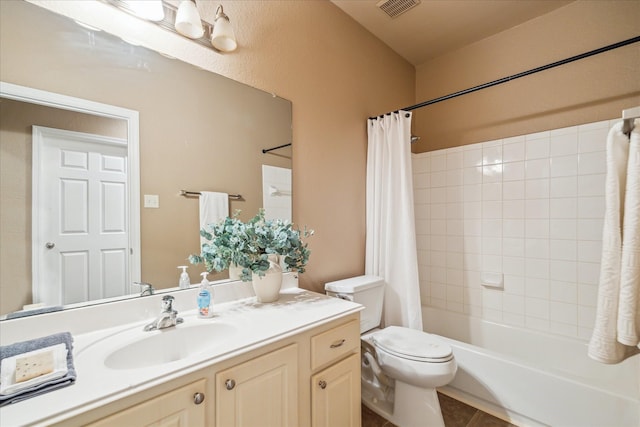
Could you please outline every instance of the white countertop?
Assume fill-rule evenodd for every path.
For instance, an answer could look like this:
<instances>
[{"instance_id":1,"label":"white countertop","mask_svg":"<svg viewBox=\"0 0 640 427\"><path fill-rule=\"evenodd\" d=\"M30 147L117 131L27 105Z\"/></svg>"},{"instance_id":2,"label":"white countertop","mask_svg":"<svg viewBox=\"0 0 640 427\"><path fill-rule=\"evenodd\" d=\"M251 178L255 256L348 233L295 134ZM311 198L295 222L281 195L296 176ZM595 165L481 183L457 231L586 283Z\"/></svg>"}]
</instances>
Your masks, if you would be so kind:
<instances>
[{"instance_id":1,"label":"white countertop","mask_svg":"<svg viewBox=\"0 0 640 427\"><path fill-rule=\"evenodd\" d=\"M152 318L74 335L74 363L77 374L76 384L27 400L0 408L0 422L3 427L18 425L47 425L67 419L95 408L172 380L206 367L330 321L338 317L361 311L361 305L296 288L281 290L281 297L276 303L266 304L257 303L255 296L215 305L214 318L201 319L196 316L196 310L180 312L179 316L184 318L184 323L175 327L180 328L213 323L227 324L234 328L234 333L226 334L220 341L206 351L194 354L179 360L154 366L131 369L113 369L105 366L104 361L107 355L119 348L153 334L162 334L163 331L140 332Z\"/></svg>"}]
</instances>

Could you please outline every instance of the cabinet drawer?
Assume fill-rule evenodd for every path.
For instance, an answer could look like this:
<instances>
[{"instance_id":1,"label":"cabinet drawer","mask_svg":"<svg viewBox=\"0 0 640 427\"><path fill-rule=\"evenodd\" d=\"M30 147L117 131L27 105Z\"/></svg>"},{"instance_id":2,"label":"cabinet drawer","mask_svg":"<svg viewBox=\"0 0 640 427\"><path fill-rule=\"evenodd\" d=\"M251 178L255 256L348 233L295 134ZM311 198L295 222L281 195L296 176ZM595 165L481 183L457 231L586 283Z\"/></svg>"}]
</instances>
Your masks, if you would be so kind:
<instances>
[{"instance_id":1,"label":"cabinet drawer","mask_svg":"<svg viewBox=\"0 0 640 427\"><path fill-rule=\"evenodd\" d=\"M311 364L313 370L321 366L336 360L358 348L360 344L360 334L359 323L356 319L352 321L317 335L311 338Z\"/></svg>"},{"instance_id":2,"label":"cabinet drawer","mask_svg":"<svg viewBox=\"0 0 640 427\"><path fill-rule=\"evenodd\" d=\"M194 427L198 426L205 427L206 409L207 401L195 401L196 394L202 394L206 392L206 380L202 379L193 383L168 392L120 412L114 414L86 426L88 427L141 426L161 425L165 426Z\"/></svg>"}]
</instances>

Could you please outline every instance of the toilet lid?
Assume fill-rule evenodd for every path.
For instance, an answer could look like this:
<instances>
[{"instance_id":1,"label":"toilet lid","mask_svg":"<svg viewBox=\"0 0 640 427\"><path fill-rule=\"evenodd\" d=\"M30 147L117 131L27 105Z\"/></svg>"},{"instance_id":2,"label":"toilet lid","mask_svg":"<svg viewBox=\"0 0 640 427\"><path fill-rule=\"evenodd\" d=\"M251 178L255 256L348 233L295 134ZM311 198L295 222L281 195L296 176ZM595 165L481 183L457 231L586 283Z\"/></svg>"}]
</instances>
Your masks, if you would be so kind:
<instances>
[{"instance_id":1,"label":"toilet lid","mask_svg":"<svg viewBox=\"0 0 640 427\"><path fill-rule=\"evenodd\" d=\"M417 361L434 363L443 362L447 362L453 358L453 353L450 346L436 339L430 334L417 330L401 327L391 326L385 328L380 331L373 334L372 339L376 347L398 357Z\"/></svg>"}]
</instances>

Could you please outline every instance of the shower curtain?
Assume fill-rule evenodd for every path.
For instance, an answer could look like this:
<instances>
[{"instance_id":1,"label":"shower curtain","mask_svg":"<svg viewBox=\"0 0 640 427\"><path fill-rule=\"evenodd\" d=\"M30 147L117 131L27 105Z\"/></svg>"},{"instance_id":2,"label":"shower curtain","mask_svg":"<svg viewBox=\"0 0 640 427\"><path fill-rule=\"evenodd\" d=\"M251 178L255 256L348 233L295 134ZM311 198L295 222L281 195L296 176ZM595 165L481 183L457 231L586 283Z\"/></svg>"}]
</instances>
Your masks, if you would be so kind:
<instances>
[{"instance_id":1,"label":"shower curtain","mask_svg":"<svg viewBox=\"0 0 640 427\"><path fill-rule=\"evenodd\" d=\"M368 120L368 140L366 206L366 257L365 274L383 277L386 283L384 301L383 322L385 326L402 326L422 330L422 323L416 243L410 142L411 136L411 112L400 111Z\"/></svg>"}]
</instances>

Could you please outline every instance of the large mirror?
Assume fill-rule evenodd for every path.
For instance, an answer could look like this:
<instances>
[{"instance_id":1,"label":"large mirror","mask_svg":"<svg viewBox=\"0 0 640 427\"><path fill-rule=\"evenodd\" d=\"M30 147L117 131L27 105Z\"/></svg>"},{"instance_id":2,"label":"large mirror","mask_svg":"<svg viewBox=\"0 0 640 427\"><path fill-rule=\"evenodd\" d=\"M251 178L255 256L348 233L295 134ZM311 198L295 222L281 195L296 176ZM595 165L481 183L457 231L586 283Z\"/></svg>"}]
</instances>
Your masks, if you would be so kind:
<instances>
[{"instance_id":1,"label":"large mirror","mask_svg":"<svg viewBox=\"0 0 640 427\"><path fill-rule=\"evenodd\" d=\"M70 20L24 1L3 2L0 17L0 81L87 102L138 113L139 161L129 162L124 169L128 185L139 179L139 200L118 205L127 211L109 223L118 225L121 218L127 233L139 234L139 262L130 265L120 293L137 295L141 288L129 286L131 280L150 282L158 290L177 287L180 265L188 265L187 255L199 252L199 196L182 194L181 189L192 192L211 191L242 196L228 199L230 213L240 209L243 220L251 217L262 207L270 217L291 218L291 146L263 152L292 142L291 105L289 101L124 41L109 34L85 28ZM56 131L94 135L125 146L131 142L131 123L115 115L90 113L68 105L41 105L36 96L29 100L0 98L0 163L2 167L0 184L0 315L14 312L34 302L34 242L56 243L40 239L32 224L37 207L32 206L34 189L42 179L43 169L34 159L49 158L33 152L35 135L57 135ZM115 296L112 292L81 292L61 302L65 305ZM131 229L128 218L139 203L140 230ZM198 283L201 267L190 265L188 269L192 283ZM111 153L106 158L115 169L123 165L120 155ZM226 274L222 273L209 278L224 281ZM122 194L114 184L111 196Z\"/></svg>"}]
</instances>

